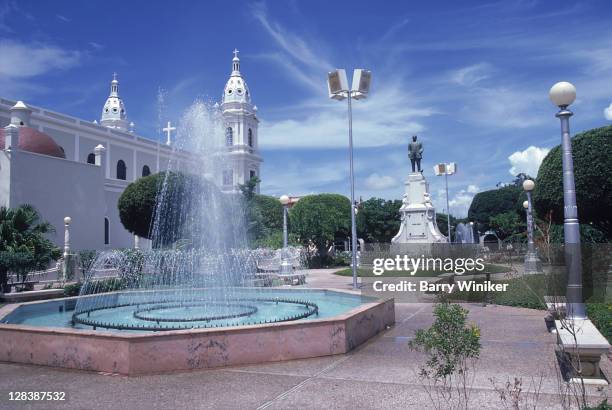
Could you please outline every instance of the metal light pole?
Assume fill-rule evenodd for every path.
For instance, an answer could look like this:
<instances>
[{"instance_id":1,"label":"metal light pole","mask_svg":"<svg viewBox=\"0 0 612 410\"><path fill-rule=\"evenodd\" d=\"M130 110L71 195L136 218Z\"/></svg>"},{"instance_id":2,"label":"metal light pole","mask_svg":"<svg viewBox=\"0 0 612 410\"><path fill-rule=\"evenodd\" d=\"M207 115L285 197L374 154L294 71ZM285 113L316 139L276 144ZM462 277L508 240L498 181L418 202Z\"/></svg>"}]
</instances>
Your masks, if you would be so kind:
<instances>
[{"instance_id":1,"label":"metal light pole","mask_svg":"<svg viewBox=\"0 0 612 410\"><path fill-rule=\"evenodd\" d=\"M288 205L291 199L286 195L282 195L279 199L283 207L283 247L281 251L281 257L280 274L292 274L292 265L288 258L288 232L287 223Z\"/></svg>"},{"instance_id":2,"label":"metal light pole","mask_svg":"<svg viewBox=\"0 0 612 410\"><path fill-rule=\"evenodd\" d=\"M451 232L450 211L449 202L448 179L448 175L453 175L456 171L456 163L440 163L435 166L434 170L437 176L444 175L445 177L446 200L447 210L447 224L448 242L451 243Z\"/></svg>"},{"instance_id":3,"label":"metal light pole","mask_svg":"<svg viewBox=\"0 0 612 410\"><path fill-rule=\"evenodd\" d=\"M352 285L354 289L358 289L357 276L357 234L356 227L354 173L353 160L352 114L352 99L364 99L368 96L371 80L371 72L363 69L355 69L353 73L352 86L349 90L346 73L344 69L339 69L328 73L328 89L330 98L338 100L347 99L348 107L349 151L349 166L351 213L351 264L353 281Z\"/></svg>"},{"instance_id":4,"label":"metal light pole","mask_svg":"<svg viewBox=\"0 0 612 410\"><path fill-rule=\"evenodd\" d=\"M68 279L68 272L71 267L70 254L70 232L69 227L71 223L71 217L68 216L64 218L64 225L65 229L64 234L64 245L63 260L61 277L61 281L64 282Z\"/></svg>"},{"instance_id":5,"label":"metal light pole","mask_svg":"<svg viewBox=\"0 0 612 410\"><path fill-rule=\"evenodd\" d=\"M576 88L569 82L558 82L549 90L549 96L552 102L561 109L556 115L560 120L562 139L562 158L564 201L564 230L565 258L568 271L567 291L566 295L567 299L566 309L569 319L586 319L586 312L582 292L582 272L579 224L576 198L572 151L569 124L569 119L573 114L568 108L574 101L576 97Z\"/></svg>"},{"instance_id":6,"label":"metal light pole","mask_svg":"<svg viewBox=\"0 0 612 410\"><path fill-rule=\"evenodd\" d=\"M534 181L528 179L523 182L523 189L525 190L527 197L527 201L524 201L523 206L526 210L528 235L528 247L524 264L525 273L532 274L541 271L541 266L534 243L534 234L533 232L534 224L532 202L531 193L535 186Z\"/></svg>"}]
</instances>

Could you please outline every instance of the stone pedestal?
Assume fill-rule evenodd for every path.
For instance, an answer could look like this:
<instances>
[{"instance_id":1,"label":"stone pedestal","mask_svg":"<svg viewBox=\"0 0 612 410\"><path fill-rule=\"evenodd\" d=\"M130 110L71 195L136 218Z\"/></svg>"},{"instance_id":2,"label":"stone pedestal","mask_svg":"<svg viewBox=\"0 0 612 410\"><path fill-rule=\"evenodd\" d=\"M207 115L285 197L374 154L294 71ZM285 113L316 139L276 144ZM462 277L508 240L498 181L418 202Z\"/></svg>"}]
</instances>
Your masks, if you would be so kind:
<instances>
[{"instance_id":1,"label":"stone pedestal","mask_svg":"<svg viewBox=\"0 0 612 410\"><path fill-rule=\"evenodd\" d=\"M435 209L430 198L427 180L421 173L410 173L405 184L405 193L403 197L403 203L400 209L401 219L401 224L399 232L392 240L392 244L419 244L446 243L447 239L437 228Z\"/></svg>"},{"instance_id":2,"label":"stone pedestal","mask_svg":"<svg viewBox=\"0 0 612 410\"><path fill-rule=\"evenodd\" d=\"M529 250L525 256L524 268L526 274L534 274L542 272L542 267L541 262L535 250Z\"/></svg>"},{"instance_id":3,"label":"stone pedestal","mask_svg":"<svg viewBox=\"0 0 612 410\"><path fill-rule=\"evenodd\" d=\"M607 381L600 371L600 362L601 356L609 351L610 346L606 339L588 319L580 319L572 320L568 319L564 322L557 320L555 323L557 330L557 341L569 358L572 369L582 369L582 375L570 374L570 381L578 383L584 382L585 384L608 385ZM567 327L571 324L571 328Z\"/></svg>"}]
</instances>

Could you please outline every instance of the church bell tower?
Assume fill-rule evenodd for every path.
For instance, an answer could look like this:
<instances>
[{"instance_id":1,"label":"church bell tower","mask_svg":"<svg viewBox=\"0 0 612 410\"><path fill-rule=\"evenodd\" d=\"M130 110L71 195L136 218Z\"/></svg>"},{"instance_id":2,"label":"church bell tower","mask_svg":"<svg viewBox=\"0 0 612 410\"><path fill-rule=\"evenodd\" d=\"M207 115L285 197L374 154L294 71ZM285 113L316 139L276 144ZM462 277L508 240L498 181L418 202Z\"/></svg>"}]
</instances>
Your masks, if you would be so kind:
<instances>
[{"instance_id":1,"label":"church bell tower","mask_svg":"<svg viewBox=\"0 0 612 410\"><path fill-rule=\"evenodd\" d=\"M232 62L232 72L225 86L222 98L221 107L225 132L224 139L223 164L221 182L222 190L229 192L238 190L238 185L246 183L251 177L260 177L260 165L263 161L258 148L258 128L259 120L257 116L257 107L252 104L250 91L240 71L240 60L238 56L238 50L234 50L234 56ZM255 190L259 193L259 184Z\"/></svg>"}]
</instances>

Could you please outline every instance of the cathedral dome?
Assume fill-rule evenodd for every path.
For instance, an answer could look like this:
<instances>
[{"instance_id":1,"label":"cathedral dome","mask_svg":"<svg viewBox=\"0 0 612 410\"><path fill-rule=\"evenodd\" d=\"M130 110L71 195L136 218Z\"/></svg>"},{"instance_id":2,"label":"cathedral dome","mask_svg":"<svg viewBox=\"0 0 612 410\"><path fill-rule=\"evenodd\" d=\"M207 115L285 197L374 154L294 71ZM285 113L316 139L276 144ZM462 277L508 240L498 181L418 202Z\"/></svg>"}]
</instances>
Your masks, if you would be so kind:
<instances>
[{"instance_id":1,"label":"cathedral dome","mask_svg":"<svg viewBox=\"0 0 612 410\"><path fill-rule=\"evenodd\" d=\"M118 88L119 82L116 73L114 73L111 83L111 92L104 105L101 118L100 124L107 127L124 130L128 129L127 113L123 101L119 95Z\"/></svg>"},{"instance_id":2,"label":"cathedral dome","mask_svg":"<svg viewBox=\"0 0 612 410\"><path fill-rule=\"evenodd\" d=\"M19 127L19 134L18 149L29 152L51 156L65 159L65 154L62 148L48 135L33 128L23 126L25 127ZM5 149L5 129L0 129L0 149Z\"/></svg>"},{"instance_id":3,"label":"cathedral dome","mask_svg":"<svg viewBox=\"0 0 612 410\"><path fill-rule=\"evenodd\" d=\"M250 104L251 100L250 92L246 82L240 72L240 60L238 57L238 50L234 50L234 57L232 61L232 73L225 86L222 99L222 103L230 103L234 102L239 103L245 103Z\"/></svg>"}]
</instances>

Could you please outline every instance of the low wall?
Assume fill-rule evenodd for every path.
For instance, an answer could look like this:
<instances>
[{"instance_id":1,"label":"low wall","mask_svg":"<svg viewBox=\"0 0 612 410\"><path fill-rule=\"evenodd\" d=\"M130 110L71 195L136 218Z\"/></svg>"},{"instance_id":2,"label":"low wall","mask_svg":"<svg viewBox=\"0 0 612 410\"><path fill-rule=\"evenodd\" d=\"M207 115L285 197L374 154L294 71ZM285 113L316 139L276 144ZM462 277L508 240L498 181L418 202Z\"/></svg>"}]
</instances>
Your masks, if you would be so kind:
<instances>
[{"instance_id":1,"label":"low wall","mask_svg":"<svg viewBox=\"0 0 612 410\"><path fill-rule=\"evenodd\" d=\"M60 289L45 289L39 290L18 292L4 293L0 293L0 301L7 303L20 303L29 301L42 300L52 299L57 298L62 298L64 295L64 288Z\"/></svg>"},{"instance_id":2,"label":"low wall","mask_svg":"<svg viewBox=\"0 0 612 410\"><path fill-rule=\"evenodd\" d=\"M0 324L0 361L43 365L57 367L135 375L290 360L346 353L393 324L395 319L394 301L390 299L364 304L341 315L324 319L306 320L259 325L230 327L222 329L200 329L142 333L113 332L60 328L49 328L10 324ZM10 313L18 304L0 308L0 319Z\"/></svg>"}]
</instances>

